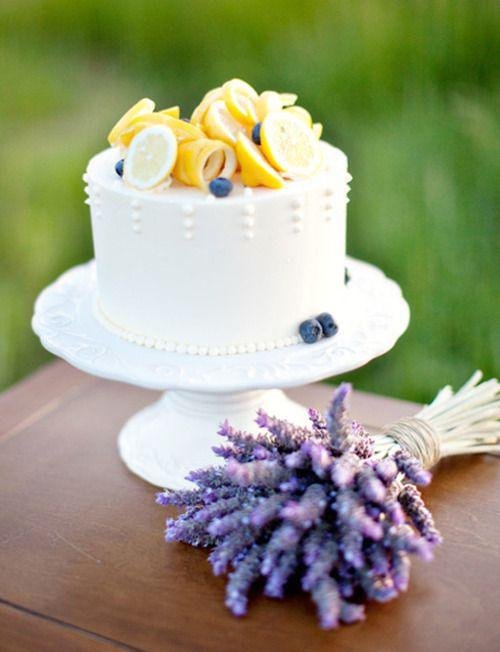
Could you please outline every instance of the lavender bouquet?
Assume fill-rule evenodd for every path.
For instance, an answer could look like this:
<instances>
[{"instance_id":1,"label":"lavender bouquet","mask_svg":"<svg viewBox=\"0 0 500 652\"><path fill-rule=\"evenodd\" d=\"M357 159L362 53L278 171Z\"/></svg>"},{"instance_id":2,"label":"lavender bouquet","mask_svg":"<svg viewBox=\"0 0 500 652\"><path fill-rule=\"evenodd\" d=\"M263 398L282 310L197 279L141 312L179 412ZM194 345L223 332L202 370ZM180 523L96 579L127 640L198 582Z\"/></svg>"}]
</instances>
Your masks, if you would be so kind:
<instances>
[{"instance_id":1,"label":"lavender bouquet","mask_svg":"<svg viewBox=\"0 0 500 652\"><path fill-rule=\"evenodd\" d=\"M498 384L495 380L476 387L479 377L475 376L455 395L447 388L415 418L400 421L377 440L347 415L346 404L351 387L343 383L336 391L324 416L314 409L309 410L310 427L299 427L259 410L256 421L262 432L254 435L235 429L225 421L218 432L226 441L215 449L223 465L194 471L187 477L197 486L191 490L168 491L157 494L157 503L184 508L179 518L167 520L166 539L212 549L209 560L216 575L229 573L225 604L237 617L246 613L251 588L258 583L267 597L282 598L288 585L299 585L315 602L321 627L328 629L362 620L366 601L388 602L408 587L411 554L429 561L441 538L416 486L429 484L431 476L421 462L429 466L443 455L473 450L500 450L499 437L492 435L492 425L498 426ZM471 415L466 425L456 415ZM482 434L471 436L471 429Z\"/></svg>"}]
</instances>

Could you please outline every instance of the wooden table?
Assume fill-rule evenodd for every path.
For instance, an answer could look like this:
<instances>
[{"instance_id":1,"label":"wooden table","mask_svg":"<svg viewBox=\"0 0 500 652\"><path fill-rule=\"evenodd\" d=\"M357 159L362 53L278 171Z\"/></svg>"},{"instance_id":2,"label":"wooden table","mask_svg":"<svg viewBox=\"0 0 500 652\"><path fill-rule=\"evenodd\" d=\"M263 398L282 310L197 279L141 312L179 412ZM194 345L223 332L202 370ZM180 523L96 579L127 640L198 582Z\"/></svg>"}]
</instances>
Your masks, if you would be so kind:
<instances>
[{"instance_id":1,"label":"wooden table","mask_svg":"<svg viewBox=\"0 0 500 652\"><path fill-rule=\"evenodd\" d=\"M415 561L409 591L404 597L385 605L370 605L366 622L328 633L316 627L314 609L304 595L281 602L259 597L253 601L248 618L234 619L223 605L224 579L213 577L204 552L181 544L163 543L165 509L154 504L154 489L127 471L116 454L116 436L125 419L155 398L155 393L89 376L56 361L0 396L0 651L147 650L218 652L235 651L365 651L418 650L493 652L500 649L500 460L485 456L442 461L426 497L446 541L432 564ZM417 410L417 405L357 392L353 400L353 415L374 427ZM317 407L325 406L332 388L317 385L290 392L294 398Z\"/></svg>"}]
</instances>

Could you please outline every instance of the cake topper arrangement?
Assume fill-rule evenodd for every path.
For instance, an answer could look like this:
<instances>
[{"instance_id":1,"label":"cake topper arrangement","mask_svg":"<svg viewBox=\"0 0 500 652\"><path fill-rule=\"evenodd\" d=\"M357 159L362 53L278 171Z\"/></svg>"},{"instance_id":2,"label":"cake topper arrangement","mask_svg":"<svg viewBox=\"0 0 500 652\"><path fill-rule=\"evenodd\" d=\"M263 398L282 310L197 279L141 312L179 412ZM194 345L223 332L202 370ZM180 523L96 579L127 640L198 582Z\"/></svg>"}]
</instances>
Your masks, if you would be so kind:
<instances>
[{"instance_id":1,"label":"cake topper arrangement","mask_svg":"<svg viewBox=\"0 0 500 652\"><path fill-rule=\"evenodd\" d=\"M117 173L129 185L140 190L167 189L173 178L184 185L196 187L217 197L226 197L233 188L232 180L238 172L243 185L251 187L260 186L279 189L289 180L311 177L321 167L322 158L319 143L323 125L314 122L309 112L304 108L296 105L297 95L267 90L259 94L244 80L233 79L207 92L189 119L181 117L179 105L155 112L155 103L147 98L140 100L123 115L109 133L108 140L111 146L120 148L122 155L115 167Z\"/></svg>"},{"instance_id":2,"label":"cake topper arrangement","mask_svg":"<svg viewBox=\"0 0 500 652\"><path fill-rule=\"evenodd\" d=\"M212 549L209 560L216 575L230 573L226 591L226 605L236 617L246 614L250 591L258 582L267 597L282 598L288 586L297 585L311 596L316 605L320 624L325 630L364 619L367 601L387 602L397 597L409 584L410 554L429 561L441 538L416 486L430 483L429 468L446 456L469 453L500 453L500 386L495 379L478 385L481 375L478 371L455 395L448 386L439 392L433 403L411 418L401 420L374 436L348 417L346 404L351 387L343 383L336 391L324 416L314 409L309 410L310 427L300 427L259 411L256 421L263 431L256 435L236 430L226 420L218 432L226 441L214 449L223 465L201 469L187 476L196 485L195 489L157 493L158 504L178 506L186 510L177 519L167 518L166 539Z\"/></svg>"}]
</instances>

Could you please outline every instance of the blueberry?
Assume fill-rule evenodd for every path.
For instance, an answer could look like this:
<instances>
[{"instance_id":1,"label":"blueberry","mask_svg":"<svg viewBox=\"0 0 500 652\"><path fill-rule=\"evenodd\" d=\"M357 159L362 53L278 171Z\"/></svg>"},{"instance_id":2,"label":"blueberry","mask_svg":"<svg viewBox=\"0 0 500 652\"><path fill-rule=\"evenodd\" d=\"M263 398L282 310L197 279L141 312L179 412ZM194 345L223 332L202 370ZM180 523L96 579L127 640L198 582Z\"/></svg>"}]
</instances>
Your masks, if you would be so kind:
<instances>
[{"instance_id":1,"label":"blueberry","mask_svg":"<svg viewBox=\"0 0 500 652\"><path fill-rule=\"evenodd\" d=\"M233 183L228 179L223 177L219 177L212 180L209 184L209 189L212 194L217 197L225 197L231 192L233 188Z\"/></svg>"},{"instance_id":2,"label":"blueberry","mask_svg":"<svg viewBox=\"0 0 500 652\"><path fill-rule=\"evenodd\" d=\"M124 164L124 159L120 159L115 165L115 170L118 175L118 176L122 177L123 176Z\"/></svg>"},{"instance_id":3,"label":"blueberry","mask_svg":"<svg viewBox=\"0 0 500 652\"><path fill-rule=\"evenodd\" d=\"M261 127L261 122L257 123L256 123L252 130L252 139L255 144L260 145L261 145L261 139L260 135Z\"/></svg>"},{"instance_id":4,"label":"blueberry","mask_svg":"<svg viewBox=\"0 0 500 652\"><path fill-rule=\"evenodd\" d=\"M344 269L344 284L347 285L351 279L347 266Z\"/></svg>"},{"instance_id":5,"label":"blueberry","mask_svg":"<svg viewBox=\"0 0 500 652\"><path fill-rule=\"evenodd\" d=\"M299 327L299 332L302 339L305 343L311 344L317 342L320 338L322 333L322 329L321 325L317 319L308 319L301 323Z\"/></svg>"},{"instance_id":6,"label":"blueberry","mask_svg":"<svg viewBox=\"0 0 500 652\"><path fill-rule=\"evenodd\" d=\"M325 312L317 316L316 319L319 323L321 327L323 335L326 337L330 337L336 334L338 327L333 318L331 314Z\"/></svg>"}]
</instances>

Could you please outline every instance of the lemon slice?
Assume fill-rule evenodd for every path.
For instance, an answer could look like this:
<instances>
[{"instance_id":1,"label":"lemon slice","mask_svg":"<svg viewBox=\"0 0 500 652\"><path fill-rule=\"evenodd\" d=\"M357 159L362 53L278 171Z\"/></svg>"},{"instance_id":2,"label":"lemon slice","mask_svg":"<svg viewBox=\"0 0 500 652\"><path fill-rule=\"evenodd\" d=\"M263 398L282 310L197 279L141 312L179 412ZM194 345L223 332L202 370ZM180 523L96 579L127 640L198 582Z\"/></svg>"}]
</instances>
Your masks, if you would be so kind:
<instances>
[{"instance_id":1,"label":"lemon slice","mask_svg":"<svg viewBox=\"0 0 500 652\"><path fill-rule=\"evenodd\" d=\"M237 167L237 159L233 148L223 141L204 138L179 144L177 161L173 171L174 178L187 185L195 186L207 191L208 184L211 180L220 176L227 178L233 177Z\"/></svg>"},{"instance_id":2,"label":"lemon slice","mask_svg":"<svg viewBox=\"0 0 500 652\"><path fill-rule=\"evenodd\" d=\"M238 133L236 148L236 153L241 169L241 177L244 184L252 187L262 185L271 188L280 188L284 186L284 182L281 177L266 160L257 146L246 136L242 133Z\"/></svg>"},{"instance_id":3,"label":"lemon slice","mask_svg":"<svg viewBox=\"0 0 500 652\"><path fill-rule=\"evenodd\" d=\"M145 128L133 138L124 165L124 172L123 177L126 182L137 189L149 189L163 182L172 170L176 161L178 147L176 138L172 129L164 125L156 125Z\"/></svg>"},{"instance_id":4,"label":"lemon slice","mask_svg":"<svg viewBox=\"0 0 500 652\"><path fill-rule=\"evenodd\" d=\"M298 118L302 120L309 128L312 128L313 122L311 114L304 108L300 106L289 106L284 110L294 115Z\"/></svg>"},{"instance_id":5,"label":"lemon slice","mask_svg":"<svg viewBox=\"0 0 500 652\"><path fill-rule=\"evenodd\" d=\"M205 115L210 107L212 103L223 98L223 92L222 88L218 87L207 92L198 106L194 110L191 116L190 120L192 124L200 124L203 122Z\"/></svg>"},{"instance_id":6,"label":"lemon slice","mask_svg":"<svg viewBox=\"0 0 500 652\"><path fill-rule=\"evenodd\" d=\"M251 125L255 124L258 119L255 107L255 102L259 97L256 91L247 83L240 79L233 79L223 84L224 100L228 110L235 119L244 124Z\"/></svg>"},{"instance_id":7,"label":"lemon slice","mask_svg":"<svg viewBox=\"0 0 500 652\"><path fill-rule=\"evenodd\" d=\"M279 93L282 105L282 107L286 107L294 105L298 98L297 94L291 93Z\"/></svg>"},{"instance_id":8,"label":"lemon slice","mask_svg":"<svg viewBox=\"0 0 500 652\"><path fill-rule=\"evenodd\" d=\"M199 127L174 117L164 112L159 112L141 115L131 121L128 127L119 137L120 144L127 147L136 134L146 127L157 124L166 126L172 129L178 141L181 142L205 137L204 133Z\"/></svg>"},{"instance_id":9,"label":"lemon slice","mask_svg":"<svg viewBox=\"0 0 500 652\"><path fill-rule=\"evenodd\" d=\"M245 127L233 117L227 108L224 100L215 100L210 106L204 118L204 127L207 134L212 138L221 140L231 145L236 143L238 133L246 131Z\"/></svg>"},{"instance_id":10,"label":"lemon slice","mask_svg":"<svg viewBox=\"0 0 500 652\"><path fill-rule=\"evenodd\" d=\"M323 127L322 123L317 122L319 123L315 123L312 125L312 129L313 133L318 140L322 137Z\"/></svg>"},{"instance_id":11,"label":"lemon slice","mask_svg":"<svg viewBox=\"0 0 500 652\"><path fill-rule=\"evenodd\" d=\"M158 113L164 115L168 115L174 118L179 119L180 117L180 107L178 106L174 106L158 111Z\"/></svg>"},{"instance_id":12,"label":"lemon slice","mask_svg":"<svg viewBox=\"0 0 500 652\"><path fill-rule=\"evenodd\" d=\"M263 121L260 132L262 150L268 161L278 170L286 173L292 177L304 177L311 176L318 168L321 162L321 155L318 142L312 130L299 118L284 109L283 111L270 113Z\"/></svg>"},{"instance_id":13,"label":"lemon slice","mask_svg":"<svg viewBox=\"0 0 500 652\"><path fill-rule=\"evenodd\" d=\"M128 126L132 119L133 119L140 115L153 112L156 104L151 100L147 98L143 98L129 109L118 121L111 130L108 135L108 141L112 146L117 142L120 135Z\"/></svg>"},{"instance_id":14,"label":"lemon slice","mask_svg":"<svg viewBox=\"0 0 500 652\"><path fill-rule=\"evenodd\" d=\"M262 121L267 115L273 111L277 111L281 110L283 106L280 94L274 91L263 91L255 102L255 107L258 120Z\"/></svg>"}]
</instances>

